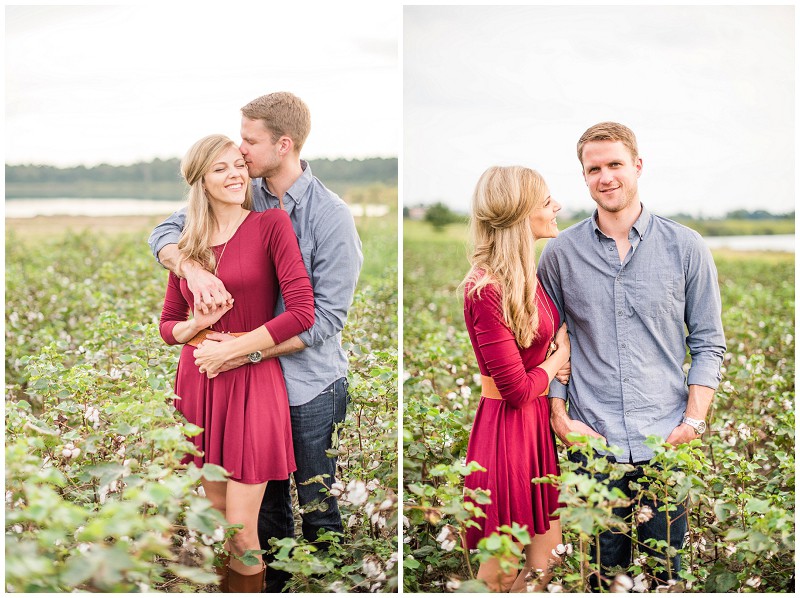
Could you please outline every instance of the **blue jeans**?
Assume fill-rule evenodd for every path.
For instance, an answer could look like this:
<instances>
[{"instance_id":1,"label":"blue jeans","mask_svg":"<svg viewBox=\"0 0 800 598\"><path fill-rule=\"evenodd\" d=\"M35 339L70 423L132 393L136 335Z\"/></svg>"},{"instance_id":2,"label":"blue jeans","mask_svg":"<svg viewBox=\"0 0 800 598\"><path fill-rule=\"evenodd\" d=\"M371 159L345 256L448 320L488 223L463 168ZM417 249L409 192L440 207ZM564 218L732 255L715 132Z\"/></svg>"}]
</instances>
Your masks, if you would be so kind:
<instances>
[{"instance_id":1,"label":"blue jeans","mask_svg":"<svg viewBox=\"0 0 800 598\"><path fill-rule=\"evenodd\" d=\"M667 541L668 537L670 545L677 550L682 548L688 525L685 501L668 514L659 510L660 504L648 498L642 498L638 503L634 502L630 507L613 508L613 514L625 520L637 529L638 546L641 551L665 560L665 555L644 543L648 539ZM617 566L625 568L631 564L633 549L631 538L627 535L608 530L600 533L599 544L601 571L604 576L608 574L610 569ZM594 473L586 470L586 457L579 453L569 453L569 460L581 465L578 473L591 474L596 481L606 481L609 488L619 488L627 498L635 499L638 492L630 488L630 482L636 482L644 476L642 466L647 463L633 463L634 469L618 480L610 480L607 474ZM650 507L654 516L648 521L639 524L635 520L636 512L645 505ZM671 561L672 577L676 578L681 565L680 555L676 555ZM665 583L667 575L666 571L654 575ZM592 577L593 588L597 589L597 579ZM594 548L591 552L594 561L596 557ZM647 481L639 482L646 489ZM670 518L669 527L667 523L667 514Z\"/></svg>"},{"instance_id":2,"label":"blue jeans","mask_svg":"<svg viewBox=\"0 0 800 598\"><path fill-rule=\"evenodd\" d=\"M342 522L336 498L323 493L324 485L320 483L304 484L308 479L326 473L325 485L329 487L336 481L337 458L326 456L326 451L331 448L335 426L344 421L349 400L347 379L343 377L335 381L311 401L302 405L290 407L294 451L297 469L293 474L301 509L310 503L324 499L318 507L311 506L302 513L302 532L305 539L310 542L316 541L320 529L342 532ZM258 530L261 548L270 551L269 538L294 537L294 524L289 480L269 481L263 497L259 515ZM272 569L268 575L267 591L281 591L277 589L270 590L271 578L290 577Z\"/></svg>"}]
</instances>

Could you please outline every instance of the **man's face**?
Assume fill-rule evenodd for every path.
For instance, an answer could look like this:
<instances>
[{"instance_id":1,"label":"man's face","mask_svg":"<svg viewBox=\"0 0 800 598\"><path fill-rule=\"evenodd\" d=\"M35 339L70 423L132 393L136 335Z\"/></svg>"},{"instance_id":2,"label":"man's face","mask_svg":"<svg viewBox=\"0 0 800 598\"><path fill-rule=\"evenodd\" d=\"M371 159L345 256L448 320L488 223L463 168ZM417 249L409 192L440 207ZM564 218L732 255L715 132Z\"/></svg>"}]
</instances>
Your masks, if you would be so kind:
<instances>
[{"instance_id":1,"label":"man's face","mask_svg":"<svg viewBox=\"0 0 800 598\"><path fill-rule=\"evenodd\" d=\"M275 175L279 170L282 162L279 150L282 141L273 142L272 132L268 129L260 119L255 120L242 116L241 132L242 142L239 148L246 161L249 174L251 178L263 177L268 178Z\"/></svg>"},{"instance_id":2,"label":"man's face","mask_svg":"<svg viewBox=\"0 0 800 598\"><path fill-rule=\"evenodd\" d=\"M583 175L592 197L600 209L613 213L622 211L638 201L638 180L642 167L641 157L634 160L629 149L620 141L593 141L585 144L582 153Z\"/></svg>"}]
</instances>

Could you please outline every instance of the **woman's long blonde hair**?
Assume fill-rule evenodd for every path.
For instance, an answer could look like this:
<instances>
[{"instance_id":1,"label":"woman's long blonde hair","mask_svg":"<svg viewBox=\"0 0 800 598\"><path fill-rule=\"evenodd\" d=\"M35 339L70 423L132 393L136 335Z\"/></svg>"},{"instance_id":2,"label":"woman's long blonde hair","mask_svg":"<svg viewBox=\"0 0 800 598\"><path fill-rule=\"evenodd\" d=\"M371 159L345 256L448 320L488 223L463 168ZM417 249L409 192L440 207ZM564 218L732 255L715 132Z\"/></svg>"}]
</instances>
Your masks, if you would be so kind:
<instances>
[{"instance_id":1,"label":"woman's long blonde hair","mask_svg":"<svg viewBox=\"0 0 800 598\"><path fill-rule=\"evenodd\" d=\"M535 239L530 227L529 217L534 209L542 206L546 198L546 185L542 177L534 170L520 166L499 167L495 166L486 170L479 179L473 196L470 226L472 251L469 259L472 267L464 281L468 288L468 295L480 294L481 289L490 284L497 284L502 296L503 316L521 348L528 348L537 335L539 321L535 295L537 285L535 255Z\"/></svg>"},{"instance_id":2,"label":"woman's long blonde hair","mask_svg":"<svg viewBox=\"0 0 800 598\"><path fill-rule=\"evenodd\" d=\"M186 221L183 232L178 243L178 248L181 253L181 261L192 258L209 271L213 272L216 260L211 244L212 235L217 223L204 188L204 176L224 150L235 143L225 135L215 134L204 137L196 142L188 151L181 162L181 174L188 185ZM252 191L248 176L244 178L245 200L241 206L248 210L252 208Z\"/></svg>"}]
</instances>

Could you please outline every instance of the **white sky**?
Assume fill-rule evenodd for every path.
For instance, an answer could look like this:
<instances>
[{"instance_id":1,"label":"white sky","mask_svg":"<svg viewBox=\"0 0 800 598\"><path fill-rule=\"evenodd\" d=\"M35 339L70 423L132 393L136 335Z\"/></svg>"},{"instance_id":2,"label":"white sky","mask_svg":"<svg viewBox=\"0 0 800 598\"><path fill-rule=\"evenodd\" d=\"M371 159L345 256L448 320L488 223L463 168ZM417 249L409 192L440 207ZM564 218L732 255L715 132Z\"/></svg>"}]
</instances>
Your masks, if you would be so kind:
<instances>
[{"instance_id":1,"label":"white sky","mask_svg":"<svg viewBox=\"0 0 800 598\"><path fill-rule=\"evenodd\" d=\"M398 155L400 148L401 80L398 56L402 11L397 3L387 7L378 2L355 5L314 3L313 10L304 2L163 3L134 6L5 6L5 163L45 163L63 166L100 163L123 164L146 159L180 157L200 136L220 132L239 140L240 107L256 97L274 91L292 91L308 104L312 114L312 131L302 153L305 157L355 158Z\"/></svg>"},{"instance_id":2,"label":"white sky","mask_svg":"<svg viewBox=\"0 0 800 598\"><path fill-rule=\"evenodd\" d=\"M475 184L484 169L494 164L521 164L537 169L548 183L552 196L570 210L595 208L580 173L575 146L580 135L591 125L608 119L624 123L636 132L644 168L639 184L641 201L655 212L668 215L679 211L710 216L741 208L784 212L794 210L795 72L795 6L516 6L494 7L416 6L404 8L403 59L404 88L403 123L403 205L441 201L466 213Z\"/></svg>"}]
</instances>

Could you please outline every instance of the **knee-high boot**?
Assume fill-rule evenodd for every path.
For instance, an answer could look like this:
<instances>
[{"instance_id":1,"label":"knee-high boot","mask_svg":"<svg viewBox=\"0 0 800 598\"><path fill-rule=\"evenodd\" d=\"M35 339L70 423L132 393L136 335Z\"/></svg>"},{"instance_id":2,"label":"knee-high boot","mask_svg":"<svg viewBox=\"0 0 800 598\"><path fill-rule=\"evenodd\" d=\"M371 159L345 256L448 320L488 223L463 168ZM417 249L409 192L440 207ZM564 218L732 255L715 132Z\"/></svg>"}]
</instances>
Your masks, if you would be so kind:
<instances>
[{"instance_id":1,"label":"knee-high boot","mask_svg":"<svg viewBox=\"0 0 800 598\"><path fill-rule=\"evenodd\" d=\"M229 553L224 555L218 555L218 559L220 564L214 567L214 571L220 578L219 586L220 592L227 593L228 591L228 574L230 557Z\"/></svg>"},{"instance_id":2,"label":"knee-high boot","mask_svg":"<svg viewBox=\"0 0 800 598\"><path fill-rule=\"evenodd\" d=\"M237 572L229 567L228 568L227 587L226 591L230 593L260 593L263 591L266 565L262 561L262 567L261 571L255 574L245 575Z\"/></svg>"}]
</instances>

